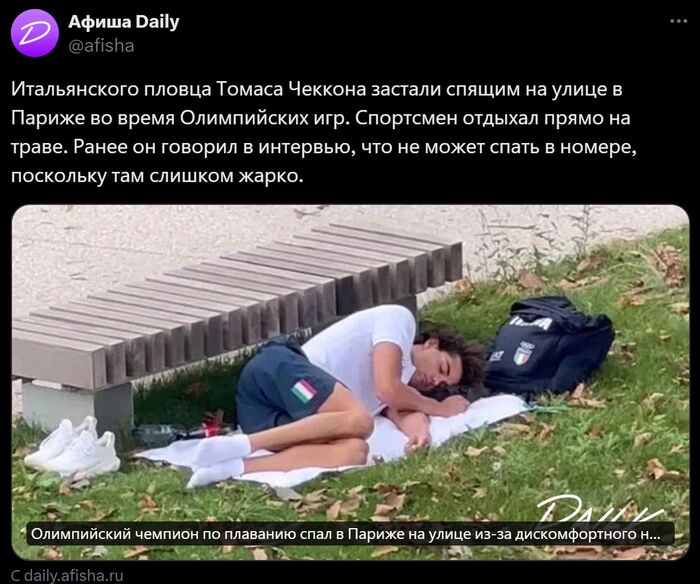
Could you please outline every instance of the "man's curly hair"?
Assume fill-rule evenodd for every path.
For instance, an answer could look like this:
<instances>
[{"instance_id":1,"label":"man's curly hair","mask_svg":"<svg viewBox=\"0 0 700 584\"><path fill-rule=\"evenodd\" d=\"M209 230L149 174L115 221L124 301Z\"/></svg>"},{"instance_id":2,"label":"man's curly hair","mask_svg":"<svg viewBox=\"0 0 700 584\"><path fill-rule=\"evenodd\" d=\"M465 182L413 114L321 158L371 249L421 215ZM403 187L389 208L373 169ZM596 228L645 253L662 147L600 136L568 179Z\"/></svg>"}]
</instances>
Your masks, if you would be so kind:
<instances>
[{"instance_id":1,"label":"man's curly hair","mask_svg":"<svg viewBox=\"0 0 700 584\"><path fill-rule=\"evenodd\" d=\"M431 338L438 339L438 349L460 357L462 365L462 376L457 386L438 388L429 396L437 400L441 401L450 395L461 394L471 402L490 394L484 385L484 381L486 370L485 348L477 342L466 340L453 330L429 324L423 324L415 338L415 344L422 344Z\"/></svg>"}]
</instances>

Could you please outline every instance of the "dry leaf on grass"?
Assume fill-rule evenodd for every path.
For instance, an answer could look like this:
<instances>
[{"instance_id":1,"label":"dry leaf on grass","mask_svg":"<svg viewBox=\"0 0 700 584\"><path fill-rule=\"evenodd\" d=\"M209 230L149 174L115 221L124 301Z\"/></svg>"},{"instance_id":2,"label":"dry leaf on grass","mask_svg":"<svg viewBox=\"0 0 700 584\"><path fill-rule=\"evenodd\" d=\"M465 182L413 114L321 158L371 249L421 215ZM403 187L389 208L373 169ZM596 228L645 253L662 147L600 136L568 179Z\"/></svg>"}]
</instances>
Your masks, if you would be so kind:
<instances>
[{"instance_id":1,"label":"dry leaf on grass","mask_svg":"<svg viewBox=\"0 0 700 584\"><path fill-rule=\"evenodd\" d=\"M151 495L144 494L140 500L138 506L142 513L154 513L158 511L158 508L157 504Z\"/></svg>"},{"instance_id":2,"label":"dry leaf on grass","mask_svg":"<svg viewBox=\"0 0 700 584\"><path fill-rule=\"evenodd\" d=\"M488 492L486 487L477 487L474 489L474 493L472 497L474 499L481 499L486 497Z\"/></svg>"},{"instance_id":3,"label":"dry leaf on grass","mask_svg":"<svg viewBox=\"0 0 700 584\"><path fill-rule=\"evenodd\" d=\"M371 557L374 558L380 557L385 555L399 551L399 548L396 546L379 546L372 552Z\"/></svg>"},{"instance_id":4,"label":"dry leaf on grass","mask_svg":"<svg viewBox=\"0 0 700 584\"><path fill-rule=\"evenodd\" d=\"M638 560L646 555L646 549L642 547L635 547L637 548L632 548L622 551L614 551L614 558L620 560Z\"/></svg>"},{"instance_id":5,"label":"dry leaf on grass","mask_svg":"<svg viewBox=\"0 0 700 584\"><path fill-rule=\"evenodd\" d=\"M569 546L553 546L553 553L558 555L563 554L574 554L580 552L585 552L600 553L604 550L602 546L590 545L573 545Z\"/></svg>"},{"instance_id":6,"label":"dry leaf on grass","mask_svg":"<svg viewBox=\"0 0 700 584\"><path fill-rule=\"evenodd\" d=\"M136 546L131 548L124 552L123 558L128 559L135 557L143 556L151 550L145 546Z\"/></svg>"},{"instance_id":7,"label":"dry leaf on grass","mask_svg":"<svg viewBox=\"0 0 700 584\"><path fill-rule=\"evenodd\" d=\"M573 399L579 399L586 396L588 394L586 386L584 383L579 383L574 390L571 395L572 400Z\"/></svg>"},{"instance_id":8,"label":"dry leaf on grass","mask_svg":"<svg viewBox=\"0 0 700 584\"><path fill-rule=\"evenodd\" d=\"M63 557L61 551L55 547L50 547L44 549L42 553L42 558L46 560L61 560Z\"/></svg>"},{"instance_id":9,"label":"dry leaf on grass","mask_svg":"<svg viewBox=\"0 0 700 584\"><path fill-rule=\"evenodd\" d=\"M580 261L576 268L576 272L580 273L589 269L596 269L600 267L602 263L602 258L599 256L589 256Z\"/></svg>"},{"instance_id":10,"label":"dry leaf on grass","mask_svg":"<svg viewBox=\"0 0 700 584\"><path fill-rule=\"evenodd\" d=\"M331 520L335 520L339 517L342 505L342 501L336 500L326 511L326 517Z\"/></svg>"},{"instance_id":11,"label":"dry leaf on grass","mask_svg":"<svg viewBox=\"0 0 700 584\"><path fill-rule=\"evenodd\" d=\"M518 286L525 290L529 290L538 291L544 289L545 284L541 277L531 271L523 271L520 275L517 281Z\"/></svg>"},{"instance_id":12,"label":"dry leaf on grass","mask_svg":"<svg viewBox=\"0 0 700 584\"><path fill-rule=\"evenodd\" d=\"M232 545L223 545L221 548L222 553L230 553L230 552L234 551L236 546Z\"/></svg>"},{"instance_id":13,"label":"dry leaf on grass","mask_svg":"<svg viewBox=\"0 0 700 584\"><path fill-rule=\"evenodd\" d=\"M597 438L601 438L603 436L604 432L602 426L598 425L594 425L591 429L588 434L591 437Z\"/></svg>"},{"instance_id":14,"label":"dry leaf on grass","mask_svg":"<svg viewBox=\"0 0 700 584\"><path fill-rule=\"evenodd\" d=\"M670 287L679 287L683 285L684 278L682 268L682 258L679 250L668 244L661 244L653 251L653 261L655 268L661 272L664 278L666 285Z\"/></svg>"},{"instance_id":15,"label":"dry leaf on grass","mask_svg":"<svg viewBox=\"0 0 700 584\"><path fill-rule=\"evenodd\" d=\"M274 487L274 492L277 497L283 501L297 501L303 499L302 495L295 491L294 489L286 487Z\"/></svg>"},{"instance_id":16,"label":"dry leaf on grass","mask_svg":"<svg viewBox=\"0 0 700 584\"><path fill-rule=\"evenodd\" d=\"M476 448L471 446L468 446L467 451L467 455L471 458L476 458L480 456L484 452L488 450L489 448L488 446L480 448Z\"/></svg>"},{"instance_id":17,"label":"dry leaf on grass","mask_svg":"<svg viewBox=\"0 0 700 584\"><path fill-rule=\"evenodd\" d=\"M97 545L99 546L95 546L89 554L88 557L93 558L102 558L107 556L108 552L107 548L105 546Z\"/></svg>"},{"instance_id":18,"label":"dry leaf on grass","mask_svg":"<svg viewBox=\"0 0 700 584\"><path fill-rule=\"evenodd\" d=\"M655 410L657 401L665 395L661 393L655 392L646 397L642 402L645 407L650 410Z\"/></svg>"},{"instance_id":19,"label":"dry leaf on grass","mask_svg":"<svg viewBox=\"0 0 700 584\"><path fill-rule=\"evenodd\" d=\"M647 461L646 476L651 480L658 480L664 476L667 471L665 467L656 457Z\"/></svg>"},{"instance_id":20,"label":"dry leaf on grass","mask_svg":"<svg viewBox=\"0 0 700 584\"><path fill-rule=\"evenodd\" d=\"M267 553L265 549L259 548L257 548L252 550L253 559L256 560L269 560L268 554Z\"/></svg>"},{"instance_id":21,"label":"dry leaf on grass","mask_svg":"<svg viewBox=\"0 0 700 584\"><path fill-rule=\"evenodd\" d=\"M200 382L195 382L184 389L183 393L187 396L198 398L204 396L208 391L208 387L206 383Z\"/></svg>"},{"instance_id":22,"label":"dry leaf on grass","mask_svg":"<svg viewBox=\"0 0 700 584\"><path fill-rule=\"evenodd\" d=\"M98 515L91 520L98 522L99 522L103 521L108 518L117 513L117 508L113 508L108 510L98 513ZM88 502L84 502L82 503L86 503Z\"/></svg>"},{"instance_id":23,"label":"dry leaf on grass","mask_svg":"<svg viewBox=\"0 0 700 584\"><path fill-rule=\"evenodd\" d=\"M456 545L452 545L447 548L447 556L455 558L468 558L472 556L472 550L468 546Z\"/></svg>"},{"instance_id":24,"label":"dry leaf on grass","mask_svg":"<svg viewBox=\"0 0 700 584\"><path fill-rule=\"evenodd\" d=\"M64 481L59 486L59 487L58 491L60 495L67 495L71 493L71 489L68 482Z\"/></svg>"},{"instance_id":25,"label":"dry leaf on grass","mask_svg":"<svg viewBox=\"0 0 700 584\"><path fill-rule=\"evenodd\" d=\"M557 425L550 425L543 422L540 427L541 428L537 438L539 442L543 443L549 440L553 432Z\"/></svg>"},{"instance_id":26,"label":"dry leaf on grass","mask_svg":"<svg viewBox=\"0 0 700 584\"><path fill-rule=\"evenodd\" d=\"M647 444L652 440L653 434L649 432L645 432L639 434L635 436L634 441L634 446L637 447Z\"/></svg>"}]
</instances>

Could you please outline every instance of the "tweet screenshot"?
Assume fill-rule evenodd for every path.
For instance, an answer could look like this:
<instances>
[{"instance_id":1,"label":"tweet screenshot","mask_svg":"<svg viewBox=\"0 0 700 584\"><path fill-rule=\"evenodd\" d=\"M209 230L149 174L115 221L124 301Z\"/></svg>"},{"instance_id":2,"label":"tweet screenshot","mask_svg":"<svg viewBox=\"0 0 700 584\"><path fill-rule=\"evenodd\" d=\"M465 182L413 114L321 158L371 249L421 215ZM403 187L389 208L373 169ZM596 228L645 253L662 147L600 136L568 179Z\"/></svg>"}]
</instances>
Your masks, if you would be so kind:
<instances>
[{"instance_id":1,"label":"tweet screenshot","mask_svg":"<svg viewBox=\"0 0 700 584\"><path fill-rule=\"evenodd\" d=\"M5 2L6 216L11 248L11 472L4 491L11 503L4 571L8 582L140 582L147 578L231 578L231 561L281 562L304 571L340 560L392 569L403 564L459 567L451 561L519 562L539 570L567 560L598 567L680 566L690 561L690 197L696 189L697 23L688 7L659 6L618 13L581 6L541 12L440 5L243 5L238 3L20 2Z\"/></svg>"}]
</instances>

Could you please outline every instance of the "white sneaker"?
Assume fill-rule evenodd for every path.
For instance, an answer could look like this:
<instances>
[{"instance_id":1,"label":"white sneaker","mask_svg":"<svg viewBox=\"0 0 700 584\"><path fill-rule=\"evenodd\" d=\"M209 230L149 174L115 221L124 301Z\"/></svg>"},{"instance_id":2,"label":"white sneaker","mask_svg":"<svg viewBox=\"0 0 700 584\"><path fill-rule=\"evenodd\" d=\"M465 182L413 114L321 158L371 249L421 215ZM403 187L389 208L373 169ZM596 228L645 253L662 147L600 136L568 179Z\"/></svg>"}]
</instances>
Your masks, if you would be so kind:
<instances>
[{"instance_id":1,"label":"white sneaker","mask_svg":"<svg viewBox=\"0 0 700 584\"><path fill-rule=\"evenodd\" d=\"M79 436L82 431L88 431L97 441L97 435L96 428L97 420L91 416L87 416L81 424L74 428L70 420L66 419L62 420L58 428L42 441L37 451L28 455L23 459L26 466L40 470L47 470L46 465L50 460L62 454L70 443Z\"/></svg>"},{"instance_id":2,"label":"white sneaker","mask_svg":"<svg viewBox=\"0 0 700 584\"><path fill-rule=\"evenodd\" d=\"M77 438L72 441L62 454L46 463L46 470L59 473L63 477L72 476L75 481L105 473L118 470L120 466L120 461L116 454L114 446L115 437L112 432L105 432L99 440L95 440L94 436L88 431L83 431Z\"/></svg>"}]
</instances>

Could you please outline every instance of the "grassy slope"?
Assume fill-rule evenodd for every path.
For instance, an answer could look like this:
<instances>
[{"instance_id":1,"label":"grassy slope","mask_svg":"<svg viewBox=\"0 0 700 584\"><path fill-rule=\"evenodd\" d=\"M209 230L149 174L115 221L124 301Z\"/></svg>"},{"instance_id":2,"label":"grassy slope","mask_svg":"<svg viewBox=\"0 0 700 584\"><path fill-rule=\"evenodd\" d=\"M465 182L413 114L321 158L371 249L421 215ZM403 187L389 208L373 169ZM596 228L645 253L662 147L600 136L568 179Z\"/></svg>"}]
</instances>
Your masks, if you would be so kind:
<instances>
[{"instance_id":1,"label":"grassy slope","mask_svg":"<svg viewBox=\"0 0 700 584\"><path fill-rule=\"evenodd\" d=\"M520 434L517 427L500 432L492 428L458 437L437 450L417 453L395 463L378 465L363 471L319 479L298 489L303 495L323 488L328 501L353 499L348 490L364 485L355 517L367 521L384 495L372 487L378 483L405 486L406 499L399 515L447 520L471 519L538 520L543 510L535 506L546 497L573 492L599 517L611 506L617 510L627 506L632 518L635 509L666 510L661 518L675 522L679 546L688 541L688 467L689 423L688 392L689 342L688 323L673 305L688 301L688 230L668 231L634 243L603 248L595 254L603 264L576 277L597 276L602 280L566 293L583 312L605 312L612 318L618 334L611 357L589 387L593 397L605 407L573 407L564 413L539 414L526 421L531 429ZM23 558L43 557L45 549L26 545L21 531L27 521L44 519L89 520L105 515L114 520L284 520L305 519L326 520L323 508L303 513L258 487L241 484L224 484L190 493L185 491L186 473L173 469L152 467L125 460L121 472L100 478L84 489L61 495L56 479L27 472L20 458L40 436L18 423L13 436L13 546ZM225 408L227 421L234 418L232 393L239 364L211 365L206 372L190 372L140 395L136 403L138 422L197 422L205 411ZM421 318L451 325L471 337L488 342L502 322L512 302L528 294L512 284L488 283L428 307ZM650 261L652 250L662 241L682 250L686 287L669 289ZM250 548L188 547L148 550L148 558L251 559ZM283 551L267 550L271 557L314 558L370 558L372 547L287 547ZM555 556L551 548L489 546L451 551L472 558L543 558ZM573 258L542 269L549 286L540 293L557 293L556 283L575 272L577 262ZM404 548L382 557L435 559L448 557L448 550L438 547ZM641 281L649 288L644 305L619 307L619 297ZM656 458L670 471L658 480L649 480L646 466ZM83 558L89 548L61 546L63 558ZM107 558L120 559L127 548L110 545ZM480 448L489 447L477 456L468 457L468 449ZM626 343L637 343L626 351L620 348ZM556 518L569 512L563 507Z\"/></svg>"}]
</instances>

